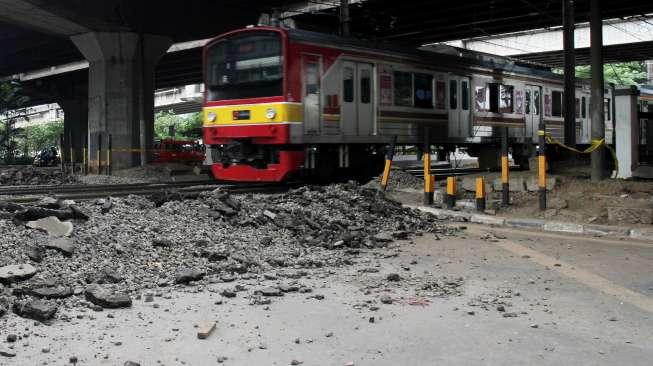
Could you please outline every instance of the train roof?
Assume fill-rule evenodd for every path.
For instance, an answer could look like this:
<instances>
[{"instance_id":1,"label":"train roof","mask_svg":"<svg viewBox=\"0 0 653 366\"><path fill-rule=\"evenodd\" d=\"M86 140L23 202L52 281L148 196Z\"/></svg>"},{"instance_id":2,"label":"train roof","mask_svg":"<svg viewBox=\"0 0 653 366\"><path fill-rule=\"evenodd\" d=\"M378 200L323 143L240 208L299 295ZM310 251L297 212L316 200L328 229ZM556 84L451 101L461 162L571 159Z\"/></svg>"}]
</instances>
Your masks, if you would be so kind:
<instances>
[{"instance_id":1,"label":"train roof","mask_svg":"<svg viewBox=\"0 0 653 366\"><path fill-rule=\"evenodd\" d=\"M551 79L562 80L562 76L551 72L550 68L540 64L522 62L512 58L495 55L443 45L430 45L415 49L401 47L391 43L360 39L298 29L285 29L289 38L294 41L313 43L365 51L379 52L404 58L409 57L421 62L433 63L435 56L439 64L461 67L460 66L474 67L519 74L529 74ZM271 27L261 27L269 29Z\"/></svg>"}]
</instances>

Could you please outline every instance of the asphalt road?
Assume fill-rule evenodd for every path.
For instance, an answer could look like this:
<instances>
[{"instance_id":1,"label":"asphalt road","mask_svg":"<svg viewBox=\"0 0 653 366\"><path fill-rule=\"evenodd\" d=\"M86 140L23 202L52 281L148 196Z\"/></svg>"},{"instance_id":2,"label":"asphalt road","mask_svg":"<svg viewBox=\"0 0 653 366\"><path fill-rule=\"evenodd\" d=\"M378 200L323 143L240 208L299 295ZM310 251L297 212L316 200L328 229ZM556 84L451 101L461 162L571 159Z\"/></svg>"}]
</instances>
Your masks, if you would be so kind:
<instances>
[{"instance_id":1,"label":"asphalt road","mask_svg":"<svg viewBox=\"0 0 653 366\"><path fill-rule=\"evenodd\" d=\"M467 225L466 235L438 240L429 234L401 244L399 254L389 258L369 253L356 258L356 265L329 273L317 273L300 281L315 288L313 294L296 293L273 299L269 306L251 306L243 293L216 306L220 289L234 284L216 284L206 288L189 287L179 290L166 290L152 302L136 300L133 309L96 312L80 307L63 310L53 325L47 327L9 314L0 320L0 349L17 353L14 358L0 357L0 365L69 365L70 356L78 357L78 365L123 365L128 359L144 365L216 365L221 356L225 365L290 365L293 360L311 365L651 365L653 353L653 243L587 238ZM465 278L460 295L430 298L421 289L422 279L427 275ZM217 329L205 340L197 339L197 327L217 320ZM9 333L27 336L10 345L3 340ZM400 273L402 281L390 283L385 279L388 273ZM382 304L378 300L383 293L394 298L393 304ZM308 297L315 294L325 295L323 300ZM504 313L514 313L515 317L504 317Z\"/></svg>"}]
</instances>

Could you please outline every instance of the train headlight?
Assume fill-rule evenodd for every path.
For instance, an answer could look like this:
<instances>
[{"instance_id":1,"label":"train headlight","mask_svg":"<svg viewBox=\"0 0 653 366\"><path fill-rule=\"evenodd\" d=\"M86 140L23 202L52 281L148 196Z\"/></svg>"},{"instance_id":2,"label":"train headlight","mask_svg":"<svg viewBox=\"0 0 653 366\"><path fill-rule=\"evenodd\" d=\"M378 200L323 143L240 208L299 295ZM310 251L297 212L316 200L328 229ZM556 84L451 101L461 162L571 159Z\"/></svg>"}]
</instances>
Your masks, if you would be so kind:
<instances>
[{"instance_id":1,"label":"train headlight","mask_svg":"<svg viewBox=\"0 0 653 366\"><path fill-rule=\"evenodd\" d=\"M276 117L277 113L275 109L273 108L268 108L266 111L266 118L270 119L274 119Z\"/></svg>"},{"instance_id":2,"label":"train headlight","mask_svg":"<svg viewBox=\"0 0 653 366\"><path fill-rule=\"evenodd\" d=\"M207 120L210 122L215 122L217 117L215 112L209 112L207 115Z\"/></svg>"}]
</instances>

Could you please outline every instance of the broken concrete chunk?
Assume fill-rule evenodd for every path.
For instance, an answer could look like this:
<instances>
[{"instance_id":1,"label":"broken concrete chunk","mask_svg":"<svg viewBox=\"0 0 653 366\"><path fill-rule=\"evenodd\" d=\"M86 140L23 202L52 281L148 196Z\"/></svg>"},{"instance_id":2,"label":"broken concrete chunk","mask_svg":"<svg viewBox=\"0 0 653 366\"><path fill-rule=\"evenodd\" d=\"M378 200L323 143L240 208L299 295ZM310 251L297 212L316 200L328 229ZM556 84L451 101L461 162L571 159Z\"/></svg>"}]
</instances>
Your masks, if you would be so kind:
<instances>
[{"instance_id":1,"label":"broken concrete chunk","mask_svg":"<svg viewBox=\"0 0 653 366\"><path fill-rule=\"evenodd\" d=\"M54 287L46 287L36 288L28 291L29 294L35 297L49 299L57 299L66 298L72 296L73 292L72 288L68 287L60 286Z\"/></svg>"},{"instance_id":2,"label":"broken concrete chunk","mask_svg":"<svg viewBox=\"0 0 653 366\"><path fill-rule=\"evenodd\" d=\"M73 224L67 221L63 222L58 219L59 218L53 216L49 216L49 217L27 222L26 226L28 227L46 232L51 238L57 238L61 237L68 236L73 233Z\"/></svg>"},{"instance_id":3,"label":"broken concrete chunk","mask_svg":"<svg viewBox=\"0 0 653 366\"><path fill-rule=\"evenodd\" d=\"M76 248L76 246L72 239L64 237L60 237L55 239L51 239L45 246L46 248L51 249L57 250L65 256L69 257L72 256Z\"/></svg>"},{"instance_id":4,"label":"broken concrete chunk","mask_svg":"<svg viewBox=\"0 0 653 366\"><path fill-rule=\"evenodd\" d=\"M106 308L124 308L132 306L132 300L128 295L115 293L113 290L103 288L97 285L92 285L86 288L85 293L86 300L96 305Z\"/></svg>"},{"instance_id":5,"label":"broken concrete chunk","mask_svg":"<svg viewBox=\"0 0 653 366\"><path fill-rule=\"evenodd\" d=\"M15 264L2 267L0 267L0 282L10 283L27 279L33 276L37 272L36 268L29 264Z\"/></svg>"},{"instance_id":6,"label":"broken concrete chunk","mask_svg":"<svg viewBox=\"0 0 653 366\"><path fill-rule=\"evenodd\" d=\"M213 321L199 327L198 334L197 332L197 337L200 339L205 339L209 337L211 333L215 330L217 322Z\"/></svg>"},{"instance_id":7,"label":"broken concrete chunk","mask_svg":"<svg viewBox=\"0 0 653 366\"><path fill-rule=\"evenodd\" d=\"M207 273L198 269L193 269L183 268L179 269L175 277L175 283L180 284L186 284L192 281L197 281L202 279Z\"/></svg>"},{"instance_id":8,"label":"broken concrete chunk","mask_svg":"<svg viewBox=\"0 0 653 366\"><path fill-rule=\"evenodd\" d=\"M272 287L266 287L256 291L255 293L258 293L264 296L283 296L283 292L278 288Z\"/></svg>"},{"instance_id":9,"label":"broken concrete chunk","mask_svg":"<svg viewBox=\"0 0 653 366\"><path fill-rule=\"evenodd\" d=\"M392 233L388 232L381 232L373 236L373 239L378 242L389 242L393 241L393 238Z\"/></svg>"},{"instance_id":10,"label":"broken concrete chunk","mask_svg":"<svg viewBox=\"0 0 653 366\"><path fill-rule=\"evenodd\" d=\"M13 309L14 313L22 317L31 319L39 321L46 321L53 318L58 308L55 304L50 303L43 300L33 300L25 302L16 301L13 305Z\"/></svg>"},{"instance_id":11,"label":"broken concrete chunk","mask_svg":"<svg viewBox=\"0 0 653 366\"><path fill-rule=\"evenodd\" d=\"M39 263L42 261L45 254L45 250L43 247L37 246L31 246L26 249L26 255L33 261Z\"/></svg>"}]
</instances>

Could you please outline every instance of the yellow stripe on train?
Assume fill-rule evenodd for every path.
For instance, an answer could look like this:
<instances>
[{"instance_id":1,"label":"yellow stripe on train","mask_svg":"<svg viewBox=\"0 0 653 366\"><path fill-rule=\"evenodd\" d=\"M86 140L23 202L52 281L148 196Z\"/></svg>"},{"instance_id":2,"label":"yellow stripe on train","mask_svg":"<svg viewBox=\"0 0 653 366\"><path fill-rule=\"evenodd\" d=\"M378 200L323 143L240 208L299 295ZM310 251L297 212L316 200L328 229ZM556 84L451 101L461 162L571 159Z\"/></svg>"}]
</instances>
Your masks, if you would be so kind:
<instances>
[{"instance_id":1,"label":"yellow stripe on train","mask_svg":"<svg viewBox=\"0 0 653 366\"><path fill-rule=\"evenodd\" d=\"M203 120L204 126L229 125L264 123L303 122L303 107L301 103L263 103L261 104L235 105L211 107L203 107Z\"/></svg>"}]
</instances>

